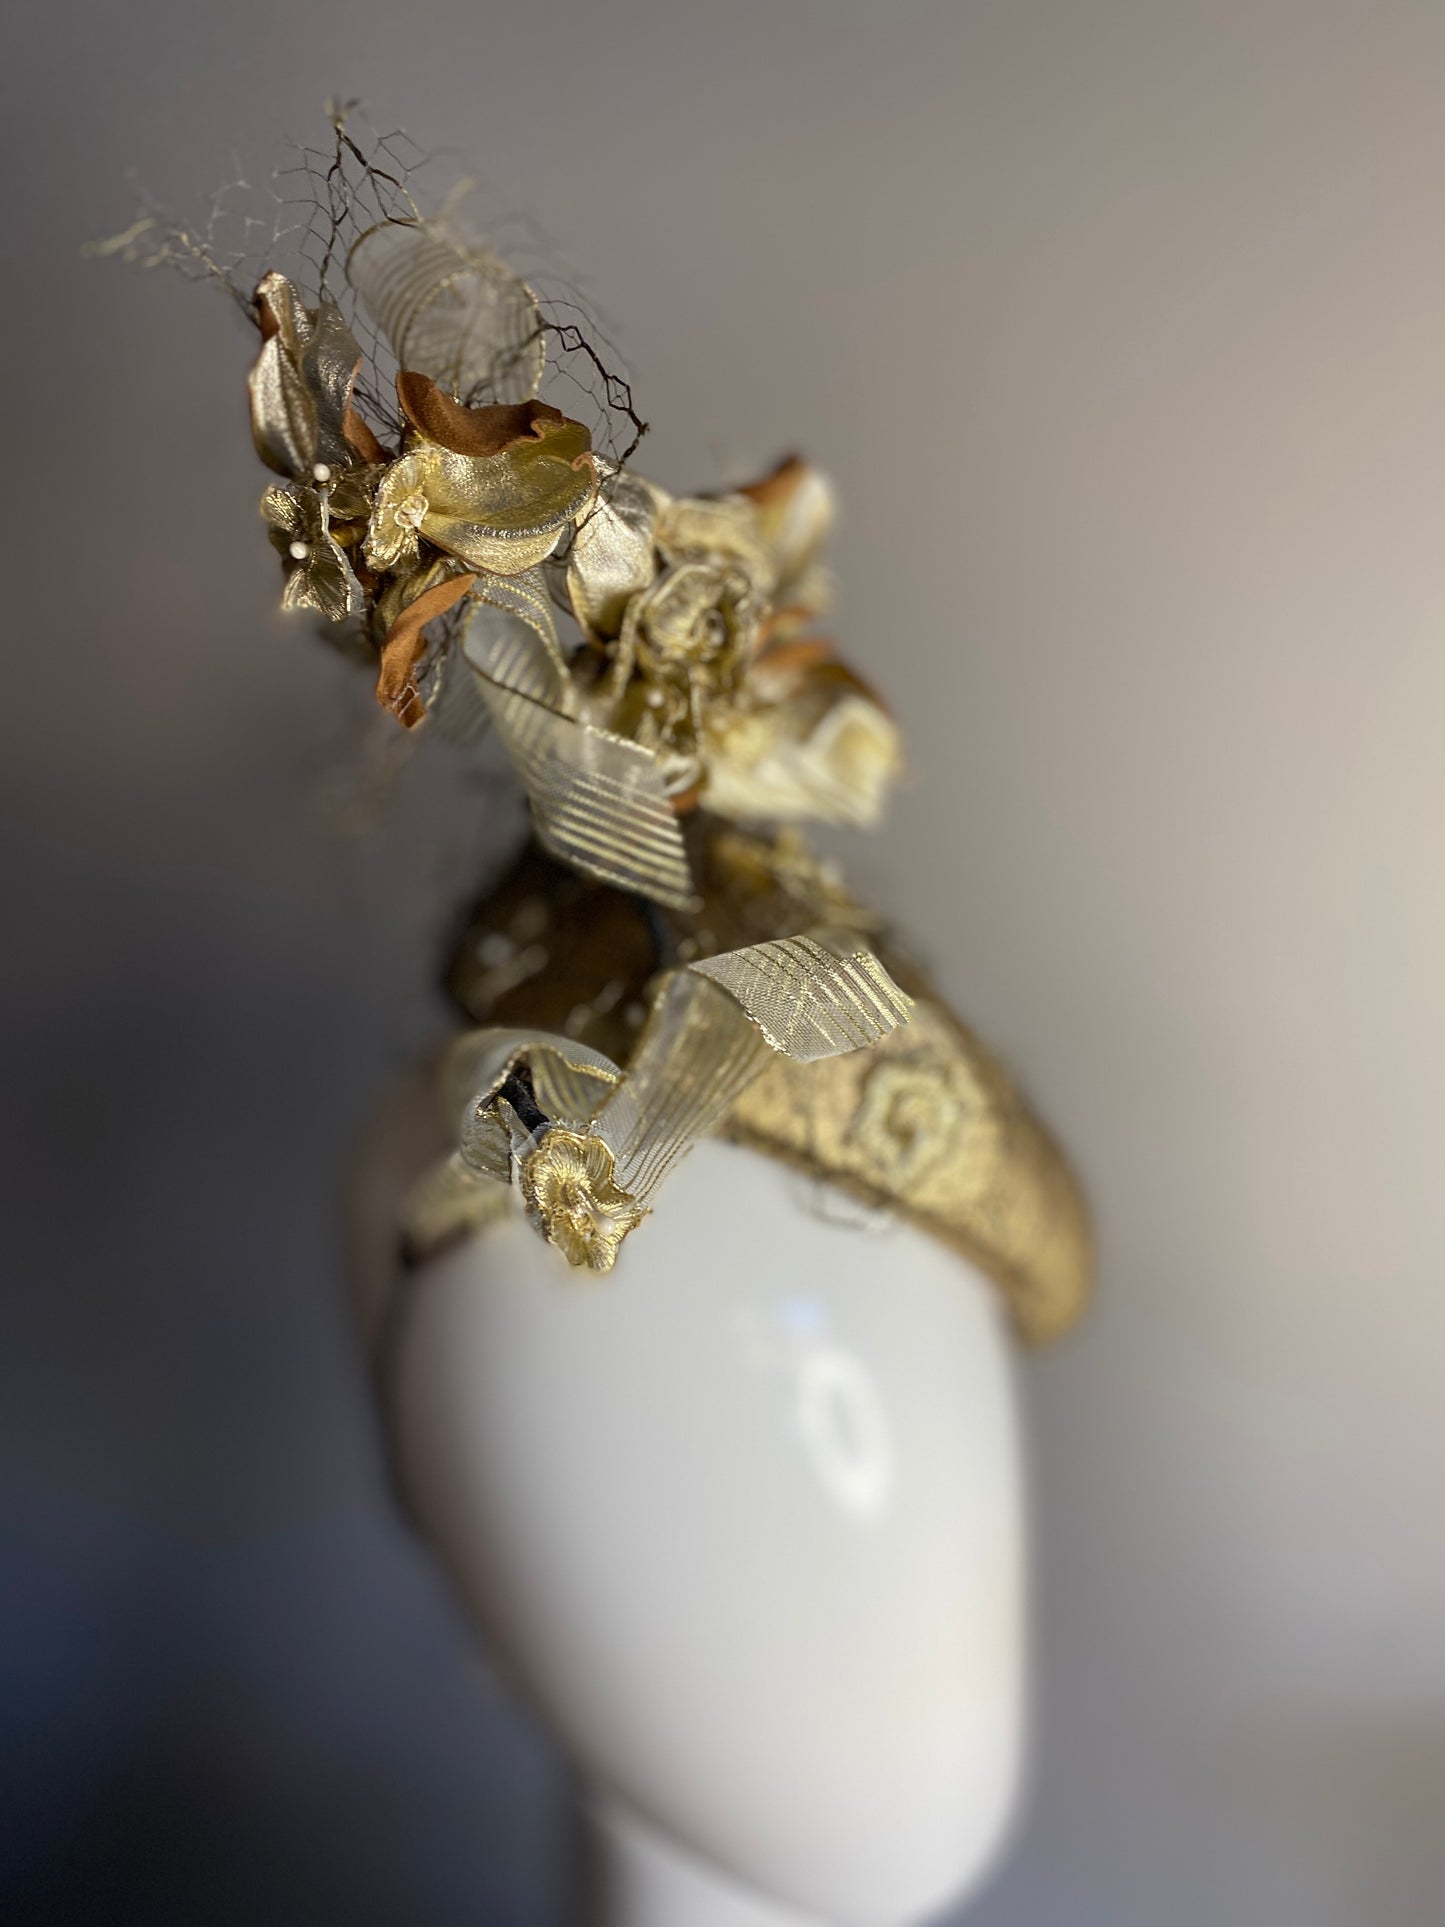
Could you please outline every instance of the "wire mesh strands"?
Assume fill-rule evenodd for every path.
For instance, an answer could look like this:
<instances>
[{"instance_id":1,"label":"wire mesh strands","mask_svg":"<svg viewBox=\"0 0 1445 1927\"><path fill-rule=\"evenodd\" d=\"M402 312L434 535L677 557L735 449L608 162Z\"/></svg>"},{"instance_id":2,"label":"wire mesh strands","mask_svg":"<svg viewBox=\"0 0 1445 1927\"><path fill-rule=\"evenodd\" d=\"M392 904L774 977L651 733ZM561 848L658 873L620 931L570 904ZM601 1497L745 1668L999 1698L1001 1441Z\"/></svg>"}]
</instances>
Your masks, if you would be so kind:
<instances>
[{"instance_id":1,"label":"wire mesh strands","mask_svg":"<svg viewBox=\"0 0 1445 1927\"><path fill-rule=\"evenodd\" d=\"M353 244L345 266L348 280L403 367L425 374L466 403L517 403L536 395L546 363L545 333L535 294L523 281L486 250L458 240L436 224L392 221L373 226Z\"/></svg>"}]
</instances>

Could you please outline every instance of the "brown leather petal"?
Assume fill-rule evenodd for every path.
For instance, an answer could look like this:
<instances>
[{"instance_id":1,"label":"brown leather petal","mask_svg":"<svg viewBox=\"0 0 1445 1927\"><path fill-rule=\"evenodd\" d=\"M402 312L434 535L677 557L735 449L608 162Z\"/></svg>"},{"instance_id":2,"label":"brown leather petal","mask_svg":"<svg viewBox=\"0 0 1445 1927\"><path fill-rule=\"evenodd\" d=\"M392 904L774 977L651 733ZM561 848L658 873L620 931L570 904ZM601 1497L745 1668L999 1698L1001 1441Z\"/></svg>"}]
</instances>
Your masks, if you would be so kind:
<instances>
[{"instance_id":1,"label":"brown leather petal","mask_svg":"<svg viewBox=\"0 0 1445 1927\"><path fill-rule=\"evenodd\" d=\"M557 408L533 399L514 404L492 404L469 408L437 386L431 378L412 370L401 370L395 381L402 410L411 426L428 441L456 453L474 456L492 456L522 441L541 439L538 423L562 424L567 418Z\"/></svg>"},{"instance_id":2,"label":"brown leather petal","mask_svg":"<svg viewBox=\"0 0 1445 1927\"><path fill-rule=\"evenodd\" d=\"M371 465L384 463L389 459L388 453L357 409L352 401L348 399L342 415L342 434L347 444L364 464Z\"/></svg>"},{"instance_id":3,"label":"brown leather petal","mask_svg":"<svg viewBox=\"0 0 1445 1927\"><path fill-rule=\"evenodd\" d=\"M808 471L808 465L799 455L793 454L783 458L770 472L756 481L739 487L736 491L762 507L787 501Z\"/></svg>"},{"instance_id":4,"label":"brown leather petal","mask_svg":"<svg viewBox=\"0 0 1445 1927\"><path fill-rule=\"evenodd\" d=\"M426 713L414 680L414 670L424 651L423 631L430 621L452 607L476 583L476 574L463 574L446 579L415 598L394 620L383 643L376 693L381 706L391 709L405 728L415 727Z\"/></svg>"}]
</instances>

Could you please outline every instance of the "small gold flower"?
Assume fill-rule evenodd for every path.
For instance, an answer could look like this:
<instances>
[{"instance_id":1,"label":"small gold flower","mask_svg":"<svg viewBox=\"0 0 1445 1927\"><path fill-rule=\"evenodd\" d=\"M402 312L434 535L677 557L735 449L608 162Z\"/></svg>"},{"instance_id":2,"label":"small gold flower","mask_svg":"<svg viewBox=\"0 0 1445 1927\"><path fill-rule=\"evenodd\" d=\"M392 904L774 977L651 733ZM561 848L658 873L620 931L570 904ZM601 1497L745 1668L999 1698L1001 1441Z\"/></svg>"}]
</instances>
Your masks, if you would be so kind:
<instances>
[{"instance_id":1,"label":"small gold flower","mask_svg":"<svg viewBox=\"0 0 1445 1927\"><path fill-rule=\"evenodd\" d=\"M286 609L313 609L334 622L363 614L367 605L363 588L333 530L333 512L329 489L295 485L268 487L262 499L262 513L269 526L271 542L283 559L286 577L281 606Z\"/></svg>"},{"instance_id":2,"label":"small gold flower","mask_svg":"<svg viewBox=\"0 0 1445 1927\"><path fill-rule=\"evenodd\" d=\"M521 1161L518 1175L526 1209L548 1240L574 1265L602 1272L611 1270L622 1242L647 1213L615 1182L614 1156L607 1144L594 1134L581 1135L554 1125Z\"/></svg>"}]
</instances>

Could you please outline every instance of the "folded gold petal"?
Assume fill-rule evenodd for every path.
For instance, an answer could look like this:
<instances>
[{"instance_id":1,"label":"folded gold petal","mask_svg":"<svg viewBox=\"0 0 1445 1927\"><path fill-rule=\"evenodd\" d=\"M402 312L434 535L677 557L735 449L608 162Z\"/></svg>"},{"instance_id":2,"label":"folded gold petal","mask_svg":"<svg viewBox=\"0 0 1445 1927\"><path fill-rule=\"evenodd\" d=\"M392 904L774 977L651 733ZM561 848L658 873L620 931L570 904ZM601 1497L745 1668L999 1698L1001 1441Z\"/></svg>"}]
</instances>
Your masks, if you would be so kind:
<instances>
[{"instance_id":1,"label":"folded gold petal","mask_svg":"<svg viewBox=\"0 0 1445 1927\"><path fill-rule=\"evenodd\" d=\"M287 575L281 605L285 610L312 609L334 623L365 613L366 598L344 552L328 533L314 542L307 557L297 562Z\"/></svg>"},{"instance_id":2,"label":"folded gold petal","mask_svg":"<svg viewBox=\"0 0 1445 1927\"><path fill-rule=\"evenodd\" d=\"M325 301L315 310L307 310L295 286L283 275L273 272L262 278L255 295L255 312L264 342L249 380L253 434L258 453L268 466L298 479L311 480L317 464L336 472L359 459L352 435L359 437L363 459L374 459L381 451L351 403L352 388L362 359L359 347L335 305Z\"/></svg>"},{"instance_id":3,"label":"folded gold petal","mask_svg":"<svg viewBox=\"0 0 1445 1927\"><path fill-rule=\"evenodd\" d=\"M378 465L348 467L336 473L328 487L328 503L332 523L366 523L369 519L382 472Z\"/></svg>"},{"instance_id":4,"label":"folded gold petal","mask_svg":"<svg viewBox=\"0 0 1445 1927\"><path fill-rule=\"evenodd\" d=\"M584 425L563 419L535 419L532 430L491 455L468 455L420 442L414 452L434 513L477 525L494 535L523 537L561 528L588 508L597 486L590 450L590 433Z\"/></svg>"},{"instance_id":5,"label":"folded gold petal","mask_svg":"<svg viewBox=\"0 0 1445 1927\"><path fill-rule=\"evenodd\" d=\"M324 302L312 315L312 331L300 358L300 372L316 402L318 433L315 459L335 472L358 460L359 456L351 436L359 433L365 450L360 459L374 461L382 451L353 406L352 391L362 360L361 349L335 306Z\"/></svg>"},{"instance_id":6,"label":"folded gold petal","mask_svg":"<svg viewBox=\"0 0 1445 1927\"><path fill-rule=\"evenodd\" d=\"M425 518L422 530L427 539L474 569L500 575L512 575L534 569L551 555L562 538L565 523L549 529L505 535L477 523L434 511Z\"/></svg>"},{"instance_id":7,"label":"folded gold petal","mask_svg":"<svg viewBox=\"0 0 1445 1927\"><path fill-rule=\"evenodd\" d=\"M833 489L826 476L795 454L783 459L771 473L737 491L756 506L761 538L769 552L776 574L774 593L780 604L791 601L804 583L832 529L837 506Z\"/></svg>"},{"instance_id":8,"label":"folded gold petal","mask_svg":"<svg viewBox=\"0 0 1445 1927\"><path fill-rule=\"evenodd\" d=\"M658 493L648 484L627 471L607 470L595 501L578 524L568 563L567 590L573 612L582 629L597 639L618 636L630 598L649 588L657 571L654 537L659 508Z\"/></svg>"},{"instance_id":9,"label":"folded gold petal","mask_svg":"<svg viewBox=\"0 0 1445 1927\"><path fill-rule=\"evenodd\" d=\"M382 647L376 692L378 701L393 712L405 728L415 727L427 714L415 680L415 670L426 649L424 631L428 623L454 606L476 582L475 575L464 573L450 577L421 592L401 610L390 625Z\"/></svg>"},{"instance_id":10,"label":"folded gold petal","mask_svg":"<svg viewBox=\"0 0 1445 1927\"><path fill-rule=\"evenodd\" d=\"M299 537L311 526L304 512L300 493L293 488L271 485L264 491L261 502L261 512L271 529L287 537Z\"/></svg>"},{"instance_id":11,"label":"folded gold petal","mask_svg":"<svg viewBox=\"0 0 1445 1927\"><path fill-rule=\"evenodd\" d=\"M288 277L273 270L264 275L257 286L254 301L256 319L264 340L279 339L284 352L297 362L310 332L311 321L300 293Z\"/></svg>"},{"instance_id":12,"label":"folded gold petal","mask_svg":"<svg viewBox=\"0 0 1445 1927\"><path fill-rule=\"evenodd\" d=\"M309 476L317 458L318 433L316 404L294 360L287 352L279 332L266 340L248 378L253 440L258 455L269 468L286 476Z\"/></svg>"},{"instance_id":13,"label":"folded gold petal","mask_svg":"<svg viewBox=\"0 0 1445 1927\"><path fill-rule=\"evenodd\" d=\"M830 645L815 641L767 651L753 667L745 701L733 707L721 706L710 712L704 742L706 774L705 805L715 813L743 823L820 821L865 828L876 824L890 788L902 769L902 740L896 725L868 687L832 655Z\"/></svg>"},{"instance_id":14,"label":"folded gold petal","mask_svg":"<svg viewBox=\"0 0 1445 1927\"><path fill-rule=\"evenodd\" d=\"M367 230L352 246L345 266L348 279L403 367L423 372L464 399L514 403L535 394L545 367L545 329L533 291L489 251L466 242L438 222L388 221Z\"/></svg>"}]
</instances>

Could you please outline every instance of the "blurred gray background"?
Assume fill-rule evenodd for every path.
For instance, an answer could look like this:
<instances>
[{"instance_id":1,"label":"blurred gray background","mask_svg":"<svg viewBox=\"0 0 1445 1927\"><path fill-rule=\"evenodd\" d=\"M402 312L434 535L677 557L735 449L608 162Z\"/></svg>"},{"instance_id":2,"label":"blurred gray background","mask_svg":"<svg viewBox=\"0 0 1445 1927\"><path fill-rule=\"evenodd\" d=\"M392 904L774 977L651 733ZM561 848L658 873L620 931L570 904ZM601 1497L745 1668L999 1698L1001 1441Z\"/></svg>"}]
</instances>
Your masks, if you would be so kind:
<instances>
[{"instance_id":1,"label":"blurred gray background","mask_svg":"<svg viewBox=\"0 0 1445 1927\"><path fill-rule=\"evenodd\" d=\"M907 723L915 772L883 835L851 858L857 883L909 922L956 1002L1011 1059L1078 1155L1102 1225L1101 1297L1078 1338L1025 1367L1040 1547L1038 1776L1016 1852L969 1917L981 1927L1327 1927L1439 1920L1445 1901L1445 1427L1442 1423L1445 701L1445 11L1432 0L973 0L967 4L459 4L33 5L14 9L5 83L6 495L4 1316L1 1911L11 1923L556 1925L563 1900L561 1769L479 1671L443 1590L391 1515L342 1302L333 1205L348 1146L380 1081L443 1021L432 975L454 880L503 819L487 790L413 767L373 838L338 835L316 802L358 713L337 663L279 618L242 398L252 340L222 300L78 251L133 217L128 171L177 208L323 134L326 95L348 92L443 154L433 180L475 171L500 211L530 210L618 326L653 433L639 460L669 486L710 486L801 445L835 474L846 508L838 634Z\"/></svg>"}]
</instances>

